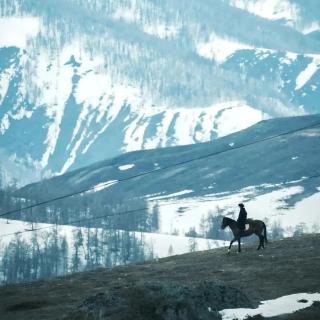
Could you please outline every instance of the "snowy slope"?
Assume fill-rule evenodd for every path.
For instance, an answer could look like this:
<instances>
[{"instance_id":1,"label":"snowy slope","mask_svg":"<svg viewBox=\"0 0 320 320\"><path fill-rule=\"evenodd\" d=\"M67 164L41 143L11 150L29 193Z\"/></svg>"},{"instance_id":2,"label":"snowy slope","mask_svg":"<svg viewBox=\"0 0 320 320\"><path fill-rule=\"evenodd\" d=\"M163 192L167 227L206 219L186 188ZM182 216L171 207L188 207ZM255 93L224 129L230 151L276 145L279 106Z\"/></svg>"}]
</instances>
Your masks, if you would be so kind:
<instances>
[{"instance_id":1,"label":"snowy slope","mask_svg":"<svg viewBox=\"0 0 320 320\"><path fill-rule=\"evenodd\" d=\"M97 163L42 182L29 185L19 190L17 195L37 201L41 201L60 196L67 193L91 188L91 191L70 200L70 204L79 202L85 196L93 200L85 205L91 205L94 215L102 214L93 205L98 202L115 204L115 212L121 212L117 205L139 199L145 201L151 212L157 205L159 212L159 233L176 233L183 235L193 228L201 234L201 225L209 214L216 215L221 214L233 216L238 213L237 204L245 201L250 217L264 219L270 227L279 222L287 235L292 235L300 225L305 231L317 233L319 217L318 204L320 200L320 174L318 165L320 150L320 115L309 116L273 119L261 122L245 130L223 137L212 142L180 147L176 147L129 153L116 158ZM61 208L65 207L69 200L63 200L60 204ZM194 159L181 165L175 164ZM37 218L41 220L41 209ZM150 174L143 174L149 171L155 171ZM137 178L129 179L137 174ZM293 133L283 135L288 131Z\"/></svg>"},{"instance_id":2,"label":"snowy slope","mask_svg":"<svg viewBox=\"0 0 320 320\"><path fill-rule=\"evenodd\" d=\"M33 2L16 0L0 2L0 30L10 30L0 34L0 150L17 165L49 175L60 173L129 151L188 144L208 141L242 129L266 118L319 112L319 68L320 40L301 30L315 25L320 10L310 2L297 4L296 1L215 1L214 7L211 1L122 1L80 0ZM10 166L3 164L9 175L15 175ZM39 179L26 174L27 181ZM292 23L280 23L278 19L286 19ZM313 14L305 14L311 7Z\"/></svg>"},{"instance_id":3,"label":"snowy slope","mask_svg":"<svg viewBox=\"0 0 320 320\"><path fill-rule=\"evenodd\" d=\"M178 230L179 234L186 234L191 228L195 228L198 233L201 234L201 226L203 219L206 219L210 213L214 215L223 214L235 219L237 218L238 210L237 203L245 202L249 218L260 219L265 221L270 228L278 224L283 230L283 236L293 236L295 231L301 227L302 232L311 233L320 231L320 226L319 222L320 216L318 208L320 201L320 186L312 196L303 196L303 193L306 188L299 186L298 182L291 181L282 185L254 186L224 194L211 194L201 197L196 196L182 199L178 199L173 195L169 195L167 200L155 198L150 201L150 205L156 203L159 207L161 224L160 228L161 232L172 233ZM303 199L297 201L294 205L288 205L288 201L302 195Z\"/></svg>"}]
</instances>

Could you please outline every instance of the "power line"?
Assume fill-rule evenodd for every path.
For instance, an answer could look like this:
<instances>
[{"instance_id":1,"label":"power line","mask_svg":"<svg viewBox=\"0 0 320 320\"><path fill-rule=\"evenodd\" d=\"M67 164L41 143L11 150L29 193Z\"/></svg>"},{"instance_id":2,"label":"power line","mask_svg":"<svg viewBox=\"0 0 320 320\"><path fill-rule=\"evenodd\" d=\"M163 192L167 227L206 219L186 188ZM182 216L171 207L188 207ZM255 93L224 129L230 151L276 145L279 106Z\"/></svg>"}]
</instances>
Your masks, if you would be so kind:
<instances>
[{"instance_id":1,"label":"power line","mask_svg":"<svg viewBox=\"0 0 320 320\"><path fill-rule=\"evenodd\" d=\"M243 148L259 143L267 141L287 135L301 131L319 126L320 122L317 122L310 125L295 129L254 141L244 144L219 151L214 152L201 156L191 159L186 160L169 165L158 168L148 171L142 172L138 174L132 176L99 184L99 189L111 185L123 182L144 176L150 174L161 171L166 170L170 168L205 159L210 157L215 156L231 151ZM13 214L21 211L26 210L46 204L50 203L81 194L97 189L97 185L79 191L67 194L40 202L27 206L21 208L8 211L4 213L0 214L0 218L1 217Z\"/></svg>"},{"instance_id":2,"label":"power line","mask_svg":"<svg viewBox=\"0 0 320 320\"><path fill-rule=\"evenodd\" d=\"M118 216L130 214L137 213L141 211L148 210L149 206L148 207L144 207L130 210L122 211L117 213L97 216L95 217L86 218L73 221L67 223L69 224L65 225L61 225L56 224L27 230L1 235L0 234L0 239L10 236L15 235L32 232L41 231L41 230L57 228L59 226L71 226L75 224L79 224L83 222L88 222L105 218ZM181 204L181 202L169 202L171 203L157 204L154 206L161 207L168 206L176 204ZM320 174L316 174L308 177L305 177L301 180L303 181L316 178L320 178ZM205 203L210 202L214 202L218 200L219 199L204 199L204 200L197 201L200 202ZM182 204L191 204L195 202L193 201L191 202L185 202ZM134 232L140 232L138 231L131 231ZM23 222L27 222L29 221L25 221ZM113 228L108 228L111 229Z\"/></svg>"},{"instance_id":3,"label":"power line","mask_svg":"<svg viewBox=\"0 0 320 320\"><path fill-rule=\"evenodd\" d=\"M95 220L97 220L110 217L115 217L134 213L138 213L138 212L150 209L150 206L140 208L123 211L117 213L111 214L102 215L94 217L86 218L73 221L69 222L66 225L62 224L56 224L28 230L19 231L12 233L8 234L0 235L0 239L4 237L10 236L13 235L37 231L46 229L55 228L58 226L67 226L75 224L79 224L83 222L89 222ZM179 204L179 202L167 203L160 205L155 205L159 207L168 206L174 204ZM205 201L204 202L214 201L213 200L209 200ZM27 223L30 221L22 221ZM195 203L193 202L188 202L191 203Z\"/></svg>"},{"instance_id":4,"label":"power line","mask_svg":"<svg viewBox=\"0 0 320 320\"><path fill-rule=\"evenodd\" d=\"M87 222L95 220L97 220L109 217L119 216L123 215L137 212L149 209L149 207L144 207L146 208L141 208L124 211L113 214L102 215L100 216L87 218L75 220L75 221L68 222L68 224L64 225L59 224L61 225L56 224L37 228L27 230L19 231L7 234L1 235L0 238L3 238L9 236L20 234L42 230L48 229L55 228L58 226L69 226L74 224L78 224L83 222ZM23 222L27 222L29 221L25 221Z\"/></svg>"}]
</instances>

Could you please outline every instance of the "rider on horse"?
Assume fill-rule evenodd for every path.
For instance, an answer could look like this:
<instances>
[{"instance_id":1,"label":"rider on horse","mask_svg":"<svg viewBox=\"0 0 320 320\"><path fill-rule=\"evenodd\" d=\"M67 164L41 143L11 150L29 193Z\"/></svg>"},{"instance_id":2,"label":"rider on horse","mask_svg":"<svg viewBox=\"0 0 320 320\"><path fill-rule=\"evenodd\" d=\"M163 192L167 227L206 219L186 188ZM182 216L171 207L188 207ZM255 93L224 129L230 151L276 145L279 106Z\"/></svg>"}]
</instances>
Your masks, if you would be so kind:
<instances>
[{"instance_id":1,"label":"rider on horse","mask_svg":"<svg viewBox=\"0 0 320 320\"><path fill-rule=\"evenodd\" d=\"M221 229L225 229L226 227L230 228L234 236L229 245L228 251L229 253L232 245L236 240L238 243L238 252L241 252L241 237L245 237L254 234L259 237L259 243L258 250L264 247L264 243L267 243L267 231L266 226L264 222L260 220L251 219L247 219L247 213L242 203L239 204L240 210L238 220L236 221L228 217L223 217L221 225ZM249 223L249 227L245 232L245 225Z\"/></svg>"},{"instance_id":2,"label":"rider on horse","mask_svg":"<svg viewBox=\"0 0 320 320\"><path fill-rule=\"evenodd\" d=\"M239 204L240 210L239 215L237 221L237 225L239 229L243 232L245 230L245 226L247 218L247 213L243 203L241 203Z\"/></svg>"}]
</instances>

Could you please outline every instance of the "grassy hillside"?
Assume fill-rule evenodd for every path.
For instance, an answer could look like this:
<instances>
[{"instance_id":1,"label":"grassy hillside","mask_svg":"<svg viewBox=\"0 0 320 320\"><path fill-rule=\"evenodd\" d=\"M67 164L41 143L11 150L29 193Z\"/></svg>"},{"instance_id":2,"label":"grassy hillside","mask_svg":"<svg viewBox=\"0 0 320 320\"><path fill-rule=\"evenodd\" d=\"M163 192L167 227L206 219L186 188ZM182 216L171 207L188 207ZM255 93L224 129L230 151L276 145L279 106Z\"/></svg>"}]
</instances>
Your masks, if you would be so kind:
<instances>
[{"instance_id":1,"label":"grassy hillside","mask_svg":"<svg viewBox=\"0 0 320 320\"><path fill-rule=\"evenodd\" d=\"M222 291L238 297L235 304L240 305L248 304L253 306L262 300L272 299L285 295L304 292L320 292L320 251L318 246L320 239L320 234L315 234L273 242L270 243L265 251L256 251L256 245L245 245L242 253L237 255L235 247L231 254L227 255L226 248L187 254L163 259L151 262L75 274L65 277L28 284L12 285L0 287L0 318L8 320L31 319L91 319L86 314L93 302L97 304L106 293L113 298L111 305L120 305L117 310L109 308L109 316L100 319L148 319L143 312L149 311L149 319L162 319L161 315L152 315L152 309L147 309L155 302L154 297L147 294L151 284L161 286L166 286L172 290L172 284L177 287L190 288L198 288L208 283L206 294L210 296L210 283L218 283ZM312 307L287 316L283 316L278 319L320 319L320 309L319 304L315 303ZM188 302L184 301L180 303L191 303L193 299L200 299L197 295ZM230 298L221 305L231 304Z\"/></svg>"}]
</instances>

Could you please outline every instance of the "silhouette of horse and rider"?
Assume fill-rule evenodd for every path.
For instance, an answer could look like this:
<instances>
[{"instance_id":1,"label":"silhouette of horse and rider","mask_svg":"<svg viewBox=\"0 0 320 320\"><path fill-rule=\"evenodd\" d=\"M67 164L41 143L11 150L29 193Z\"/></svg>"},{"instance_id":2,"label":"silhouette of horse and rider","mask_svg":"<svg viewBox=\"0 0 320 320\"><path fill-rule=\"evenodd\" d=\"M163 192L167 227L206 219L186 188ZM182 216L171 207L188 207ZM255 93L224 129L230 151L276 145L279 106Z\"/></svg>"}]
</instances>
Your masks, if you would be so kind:
<instances>
[{"instance_id":1,"label":"silhouette of horse and rider","mask_svg":"<svg viewBox=\"0 0 320 320\"><path fill-rule=\"evenodd\" d=\"M232 232L234 237L231 241L228 249L228 253L230 253L231 245L236 241L238 241L238 252L241 252L241 237L246 237L254 234L258 236L259 240L259 245L257 250L264 249L264 244L267 243L267 235L266 226L264 222L260 220L248 219L247 216L247 212L245 208L243 203L239 203L240 210L239 215L237 221L227 217L223 218L221 226L221 229L225 229L228 225ZM246 229L246 225L248 225L248 229Z\"/></svg>"}]
</instances>

